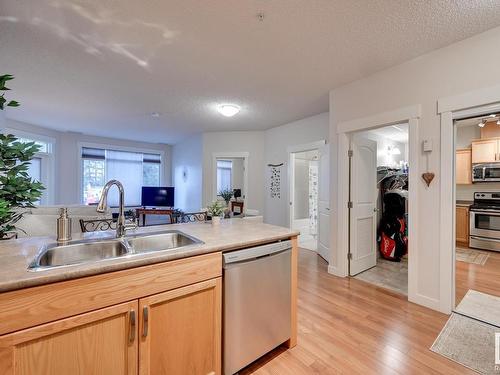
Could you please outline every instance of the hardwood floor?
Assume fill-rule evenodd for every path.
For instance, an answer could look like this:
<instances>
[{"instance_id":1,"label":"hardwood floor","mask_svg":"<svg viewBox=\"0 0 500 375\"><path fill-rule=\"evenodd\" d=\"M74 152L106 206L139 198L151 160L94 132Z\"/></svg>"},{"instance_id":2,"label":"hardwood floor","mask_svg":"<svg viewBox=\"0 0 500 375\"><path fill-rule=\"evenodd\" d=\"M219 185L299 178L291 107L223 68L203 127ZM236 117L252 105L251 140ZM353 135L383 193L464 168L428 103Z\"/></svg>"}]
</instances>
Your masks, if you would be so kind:
<instances>
[{"instance_id":1,"label":"hardwood floor","mask_svg":"<svg viewBox=\"0 0 500 375\"><path fill-rule=\"evenodd\" d=\"M456 282L455 286L456 304L460 302L469 289L471 289L493 295L500 296L500 252L489 251L490 256L484 265L480 265L457 261L456 262Z\"/></svg>"},{"instance_id":2,"label":"hardwood floor","mask_svg":"<svg viewBox=\"0 0 500 375\"><path fill-rule=\"evenodd\" d=\"M338 278L327 273L327 263L313 252L301 248L299 258L299 277L298 312L299 330L298 345L290 351L280 347L240 372L240 374L272 374L277 375L292 374L475 374L472 371L428 350L447 320L448 316L409 302L406 297L353 278Z\"/></svg>"}]
</instances>

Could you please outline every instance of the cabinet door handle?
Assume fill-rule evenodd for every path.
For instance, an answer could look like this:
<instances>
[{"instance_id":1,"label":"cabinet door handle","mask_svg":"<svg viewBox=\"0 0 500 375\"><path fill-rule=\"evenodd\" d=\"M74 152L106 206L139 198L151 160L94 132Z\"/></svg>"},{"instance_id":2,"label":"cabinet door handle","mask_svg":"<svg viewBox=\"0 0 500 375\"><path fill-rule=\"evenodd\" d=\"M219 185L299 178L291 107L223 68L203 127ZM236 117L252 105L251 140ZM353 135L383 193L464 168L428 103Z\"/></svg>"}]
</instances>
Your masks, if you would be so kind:
<instances>
[{"instance_id":1,"label":"cabinet door handle","mask_svg":"<svg viewBox=\"0 0 500 375\"><path fill-rule=\"evenodd\" d=\"M135 341L136 329L136 314L135 310L131 310L129 313L129 342L133 342Z\"/></svg>"},{"instance_id":2,"label":"cabinet door handle","mask_svg":"<svg viewBox=\"0 0 500 375\"><path fill-rule=\"evenodd\" d=\"M142 335L143 337L147 337L148 333L149 312L148 306L144 306L143 309L143 331Z\"/></svg>"}]
</instances>

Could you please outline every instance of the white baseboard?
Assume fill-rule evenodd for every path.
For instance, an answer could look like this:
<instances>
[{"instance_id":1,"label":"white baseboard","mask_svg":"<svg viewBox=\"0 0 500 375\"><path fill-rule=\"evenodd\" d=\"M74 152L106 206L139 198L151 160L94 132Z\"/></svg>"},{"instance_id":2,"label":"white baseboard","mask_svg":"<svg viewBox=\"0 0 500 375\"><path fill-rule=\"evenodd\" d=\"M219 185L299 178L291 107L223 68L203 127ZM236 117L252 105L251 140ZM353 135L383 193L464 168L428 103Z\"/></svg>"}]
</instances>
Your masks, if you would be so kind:
<instances>
[{"instance_id":1,"label":"white baseboard","mask_svg":"<svg viewBox=\"0 0 500 375\"><path fill-rule=\"evenodd\" d=\"M339 270L338 267L337 267L330 265L328 267L328 273L334 275L334 276L343 277L347 277L347 275Z\"/></svg>"}]
</instances>

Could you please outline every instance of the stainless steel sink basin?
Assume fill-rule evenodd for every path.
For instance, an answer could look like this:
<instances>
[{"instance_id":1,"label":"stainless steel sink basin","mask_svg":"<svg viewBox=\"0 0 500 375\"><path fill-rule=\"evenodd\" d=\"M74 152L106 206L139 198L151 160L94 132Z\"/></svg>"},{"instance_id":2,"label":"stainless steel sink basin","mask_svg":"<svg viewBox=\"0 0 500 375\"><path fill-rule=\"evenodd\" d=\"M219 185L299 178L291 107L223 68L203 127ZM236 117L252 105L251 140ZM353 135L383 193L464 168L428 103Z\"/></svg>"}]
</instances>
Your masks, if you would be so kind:
<instances>
[{"instance_id":1,"label":"stainless steel sink basin","mask_svg":"<svg viewBox=\"0 0 500 375\"><path fill-rule=\"evenodd\" d=\"M75 241L64 244L58 244L56 243L45 246L39 252L28 268L31 271L40 271L58 267L62 267L84 263L97 262L115 259L126 256L131 257L138 256L144 253L166 251L204 242L178 231L164 231L160 232L146 233L128 236L120 239L114 238L99 240L85 240Z\"/></svg>"},{"instance_id":2,"label":"stainless steel sink basin","mask_svg":"<svg viewBox=\"0 0 500 375\"><path fill-rule=\"evenodd\" d=\"M64 245L52 244L44 248L34 260L29 268L49 268L95 261L112 258L116 258L127 254L128 250L125 243L117 240L105 240L103 241L83 242L71 243Z\"/></svg>"},{"instance_id":3,"label":"stainless steel sink basin","mask_svg":"<svg viewBox=\"0 0 500 375\"><path fill-rule=\"evenodd\" d=\"M186 246L202 242L181 232L175 231L171 232L161 233L157 233L149 235L144 235L130 238L126 238L128 243L135 253L139 253L160 251L183 247Z\"/></svg>"}]
</instances>

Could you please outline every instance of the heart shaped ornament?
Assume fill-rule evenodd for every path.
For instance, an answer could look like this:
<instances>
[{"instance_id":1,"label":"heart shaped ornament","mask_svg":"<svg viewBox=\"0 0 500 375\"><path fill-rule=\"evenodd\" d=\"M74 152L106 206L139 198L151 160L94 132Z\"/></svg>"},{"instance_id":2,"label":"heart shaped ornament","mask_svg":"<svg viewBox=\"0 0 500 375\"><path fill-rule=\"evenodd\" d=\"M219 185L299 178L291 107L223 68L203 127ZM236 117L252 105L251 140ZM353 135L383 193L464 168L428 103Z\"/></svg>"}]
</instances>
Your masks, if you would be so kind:
<instances>
[{"instance_id":1,"label":"heart shaped ornament","mask_svg":"<svg viewBox=\"0 0 500 375\"><path fill-rule=\"evenodd\" d=\"M427 185L428 187L433 179L434 179L435 175L435 174L431 172L427 172L422 174L422 178L423 178Z\"/></svg>"}]
</instances>

